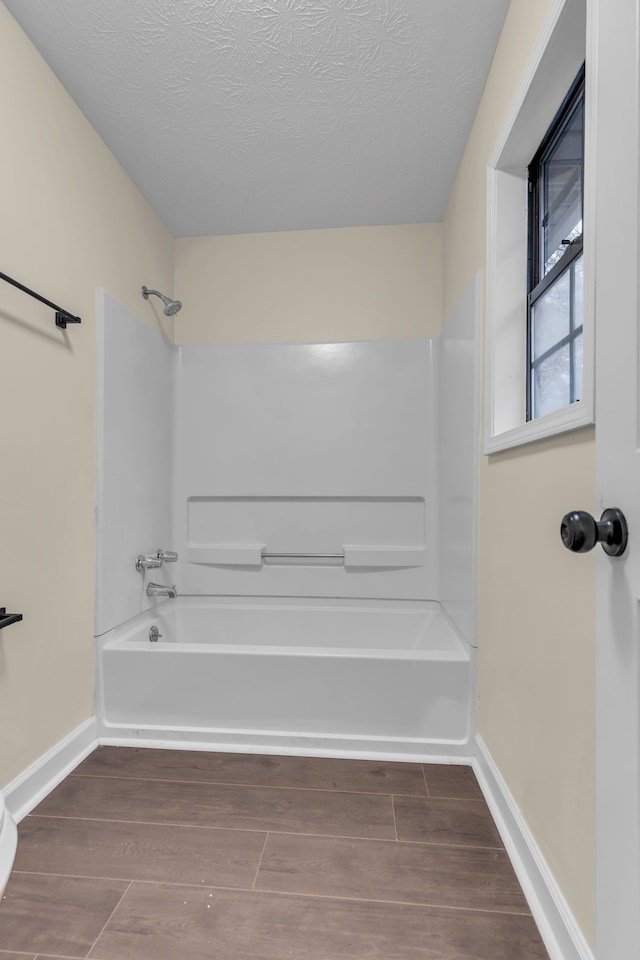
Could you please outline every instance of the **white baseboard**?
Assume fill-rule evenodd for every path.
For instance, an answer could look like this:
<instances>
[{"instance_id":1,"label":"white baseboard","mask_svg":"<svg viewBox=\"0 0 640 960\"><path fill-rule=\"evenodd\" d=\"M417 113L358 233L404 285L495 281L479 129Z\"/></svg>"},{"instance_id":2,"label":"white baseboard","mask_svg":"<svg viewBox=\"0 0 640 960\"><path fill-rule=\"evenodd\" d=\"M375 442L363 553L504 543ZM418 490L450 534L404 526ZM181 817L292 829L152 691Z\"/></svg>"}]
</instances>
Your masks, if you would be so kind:
<instances>
[{"instance_id":1,"label":"white baseboard","mask_svg":"<svg viewBox=\"0 0 640 960\"><path fill-rule=\"evenodd\" d=\"M17 846L17 829L12 817L5 808L4 799L0 792L0 898L3 893L11 871Z\"/></svg>"},{"instance_id":2,"label":"white baseboard","mask_svg":"<svg viewBox=\"0 0 640 960\"><path fill-rule=\"evenodd\" d=\"M481 737L476 735L476 756L473 767L495 822L543 940L552 960L594 960L594 956L553 875L525 822L498 769Z\"/></svg>"},{"instance_id":3,"label":"white baseboard","mask_svg":"<svg viewBox=\"0 0 640 960\"><path fill-rule=\"evenodd\" d=\"M69 734L10 783L3 791L6 807L14 821L18 823L80 763L98 745L96 717L92 717Z\"/></svg>"}]
</instances>

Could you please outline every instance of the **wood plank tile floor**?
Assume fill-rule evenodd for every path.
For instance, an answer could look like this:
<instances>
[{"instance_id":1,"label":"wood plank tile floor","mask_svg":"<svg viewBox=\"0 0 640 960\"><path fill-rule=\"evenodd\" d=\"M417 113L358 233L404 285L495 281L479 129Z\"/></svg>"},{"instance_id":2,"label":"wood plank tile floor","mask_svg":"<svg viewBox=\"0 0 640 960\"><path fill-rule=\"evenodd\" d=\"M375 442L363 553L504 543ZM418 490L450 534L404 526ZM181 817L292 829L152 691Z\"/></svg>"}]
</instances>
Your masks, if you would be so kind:
<instances>
[{"instance_id":1,"label":"wood plank tile floor","mask_svg":"<svg viewBox=\"0 0 640 960\"><path fill-rule=\"evenodd\" d=\"M467 767L100 747L21 822L15 867L0 907L0 960L320 960L549 960L472 771Z\"/></svg>"}]
</instances>

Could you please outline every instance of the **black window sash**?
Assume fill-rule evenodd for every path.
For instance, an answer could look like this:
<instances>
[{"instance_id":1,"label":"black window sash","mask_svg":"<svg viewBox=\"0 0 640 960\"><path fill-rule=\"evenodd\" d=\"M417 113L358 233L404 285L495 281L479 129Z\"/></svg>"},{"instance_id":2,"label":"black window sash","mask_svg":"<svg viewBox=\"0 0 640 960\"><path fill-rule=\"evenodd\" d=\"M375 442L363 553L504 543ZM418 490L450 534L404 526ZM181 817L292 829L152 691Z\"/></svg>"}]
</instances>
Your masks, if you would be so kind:
<instances>
[{"instance_id":1,"label":"black window sash","mask_svg":"<svg viewBox=\"0 0 640 960\"><path fill-rule=\"evenodd\" d=\"M571 270L570 308L571 312L569 334L550 347L543 355L533 360L533 335L532 312L536 301L572 266L583 251L582 234L569 244L559 261L553 265L546 275L540 277L544 266L541 255L541 228L543 216L548 215L548 211L543 211L543 201L541 188L542 164L563 133L580 99L584 99L585 69L583 65L562 104L529 167L529 198L528 211L529 235L526 358L526 421L533 419L533 378L534 370L542 360L567 343L571 344L582 331L582 324L573 330L573 316L574 272ZM575 389L573 359L571 355L570 362L570 401L573 402ZM581 186L584 192L584 178Z\"/></svg>"}]
</instances>

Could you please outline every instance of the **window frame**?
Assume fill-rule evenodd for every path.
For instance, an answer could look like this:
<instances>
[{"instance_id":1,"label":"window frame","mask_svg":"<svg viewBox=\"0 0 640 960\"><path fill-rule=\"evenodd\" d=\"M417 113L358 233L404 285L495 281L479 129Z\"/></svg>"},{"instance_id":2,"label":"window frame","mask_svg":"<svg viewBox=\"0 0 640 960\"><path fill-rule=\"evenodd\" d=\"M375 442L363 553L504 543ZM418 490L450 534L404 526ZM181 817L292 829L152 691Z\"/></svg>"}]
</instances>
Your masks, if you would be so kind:
<instances>
[{"instance_id":1,"label":"window frame","mask_svg":"<svg viewBox=\"0 0 640 960\"><path fill-rule=\"evenodd\" d=\"M535 369L540 363L555 351L568 344L571 349L573 343L583 332L583 322L575 326L571 315L568 334L555 343L537 358L533 359L533 309L537 301L569 271L572 265L583 253L583 233L569 244L559 260L544 274L541 253L540 233L545 212L542 195L542 174L545 161L564 133L574 113L576 106L582 101L583 120L586 114L585 81L585 64L583 63L572 85L548 129L528 168L528 249L526 359L527 370L526 383L526 422L538 419L534 415L533 380ZM584 224L584 150L585 142L583 125L581 192L582 218ZM570 272L570 310L573 315L574 272ZM570 398L574 396L574 364L570 359ZM570 399L569 406L578 401Z\"/></svg>"},{"instance_id":2,"label":"window frame","mask_svg":"<svg viewBox=\"0 0 640 960\"><path fill-rule=\"evenodd\" d=\"M586 0L554 0L537 40L523 76L494 143L487 165L487 191L485 311L484 417L483 450L486 456L594 425L595 419L595 271L596 239L592 228L595 216L595 182L593 177L595 148L597 65L597 41L592 20L587 24ZM530 421L526 421L527 339L526 332L528 249L528 167L585 60L586 64L584 158L584 223L586 234L584 246L583 333L583 392L581 401Z\"/></svg>"}]
</instances>

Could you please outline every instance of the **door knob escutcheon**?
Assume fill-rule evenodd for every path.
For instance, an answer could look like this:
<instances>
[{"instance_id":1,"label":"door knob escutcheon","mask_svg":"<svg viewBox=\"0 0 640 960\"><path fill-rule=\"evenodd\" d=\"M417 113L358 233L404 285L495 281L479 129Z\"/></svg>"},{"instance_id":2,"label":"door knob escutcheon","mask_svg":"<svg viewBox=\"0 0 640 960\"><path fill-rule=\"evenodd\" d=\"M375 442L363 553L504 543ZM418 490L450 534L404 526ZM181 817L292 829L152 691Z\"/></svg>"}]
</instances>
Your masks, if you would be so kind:
<instances>
[{"instance_id":1,"label":"door knob escutcheon","mask_svg":"<svg viewBox=\"0 0 640 960\"><path fill-rule=\"evenodd\" d=\"M624 553L628 542L628 528L625 516L619 508L608 508L603 513L599 522L586 511L573 511L565 515L562 520L560 530L561 538L565 547L572 552L585 553L594 548L597 543L601 543L604 550L609 556L618 557Z\"/></svg>"}]
</instances>

